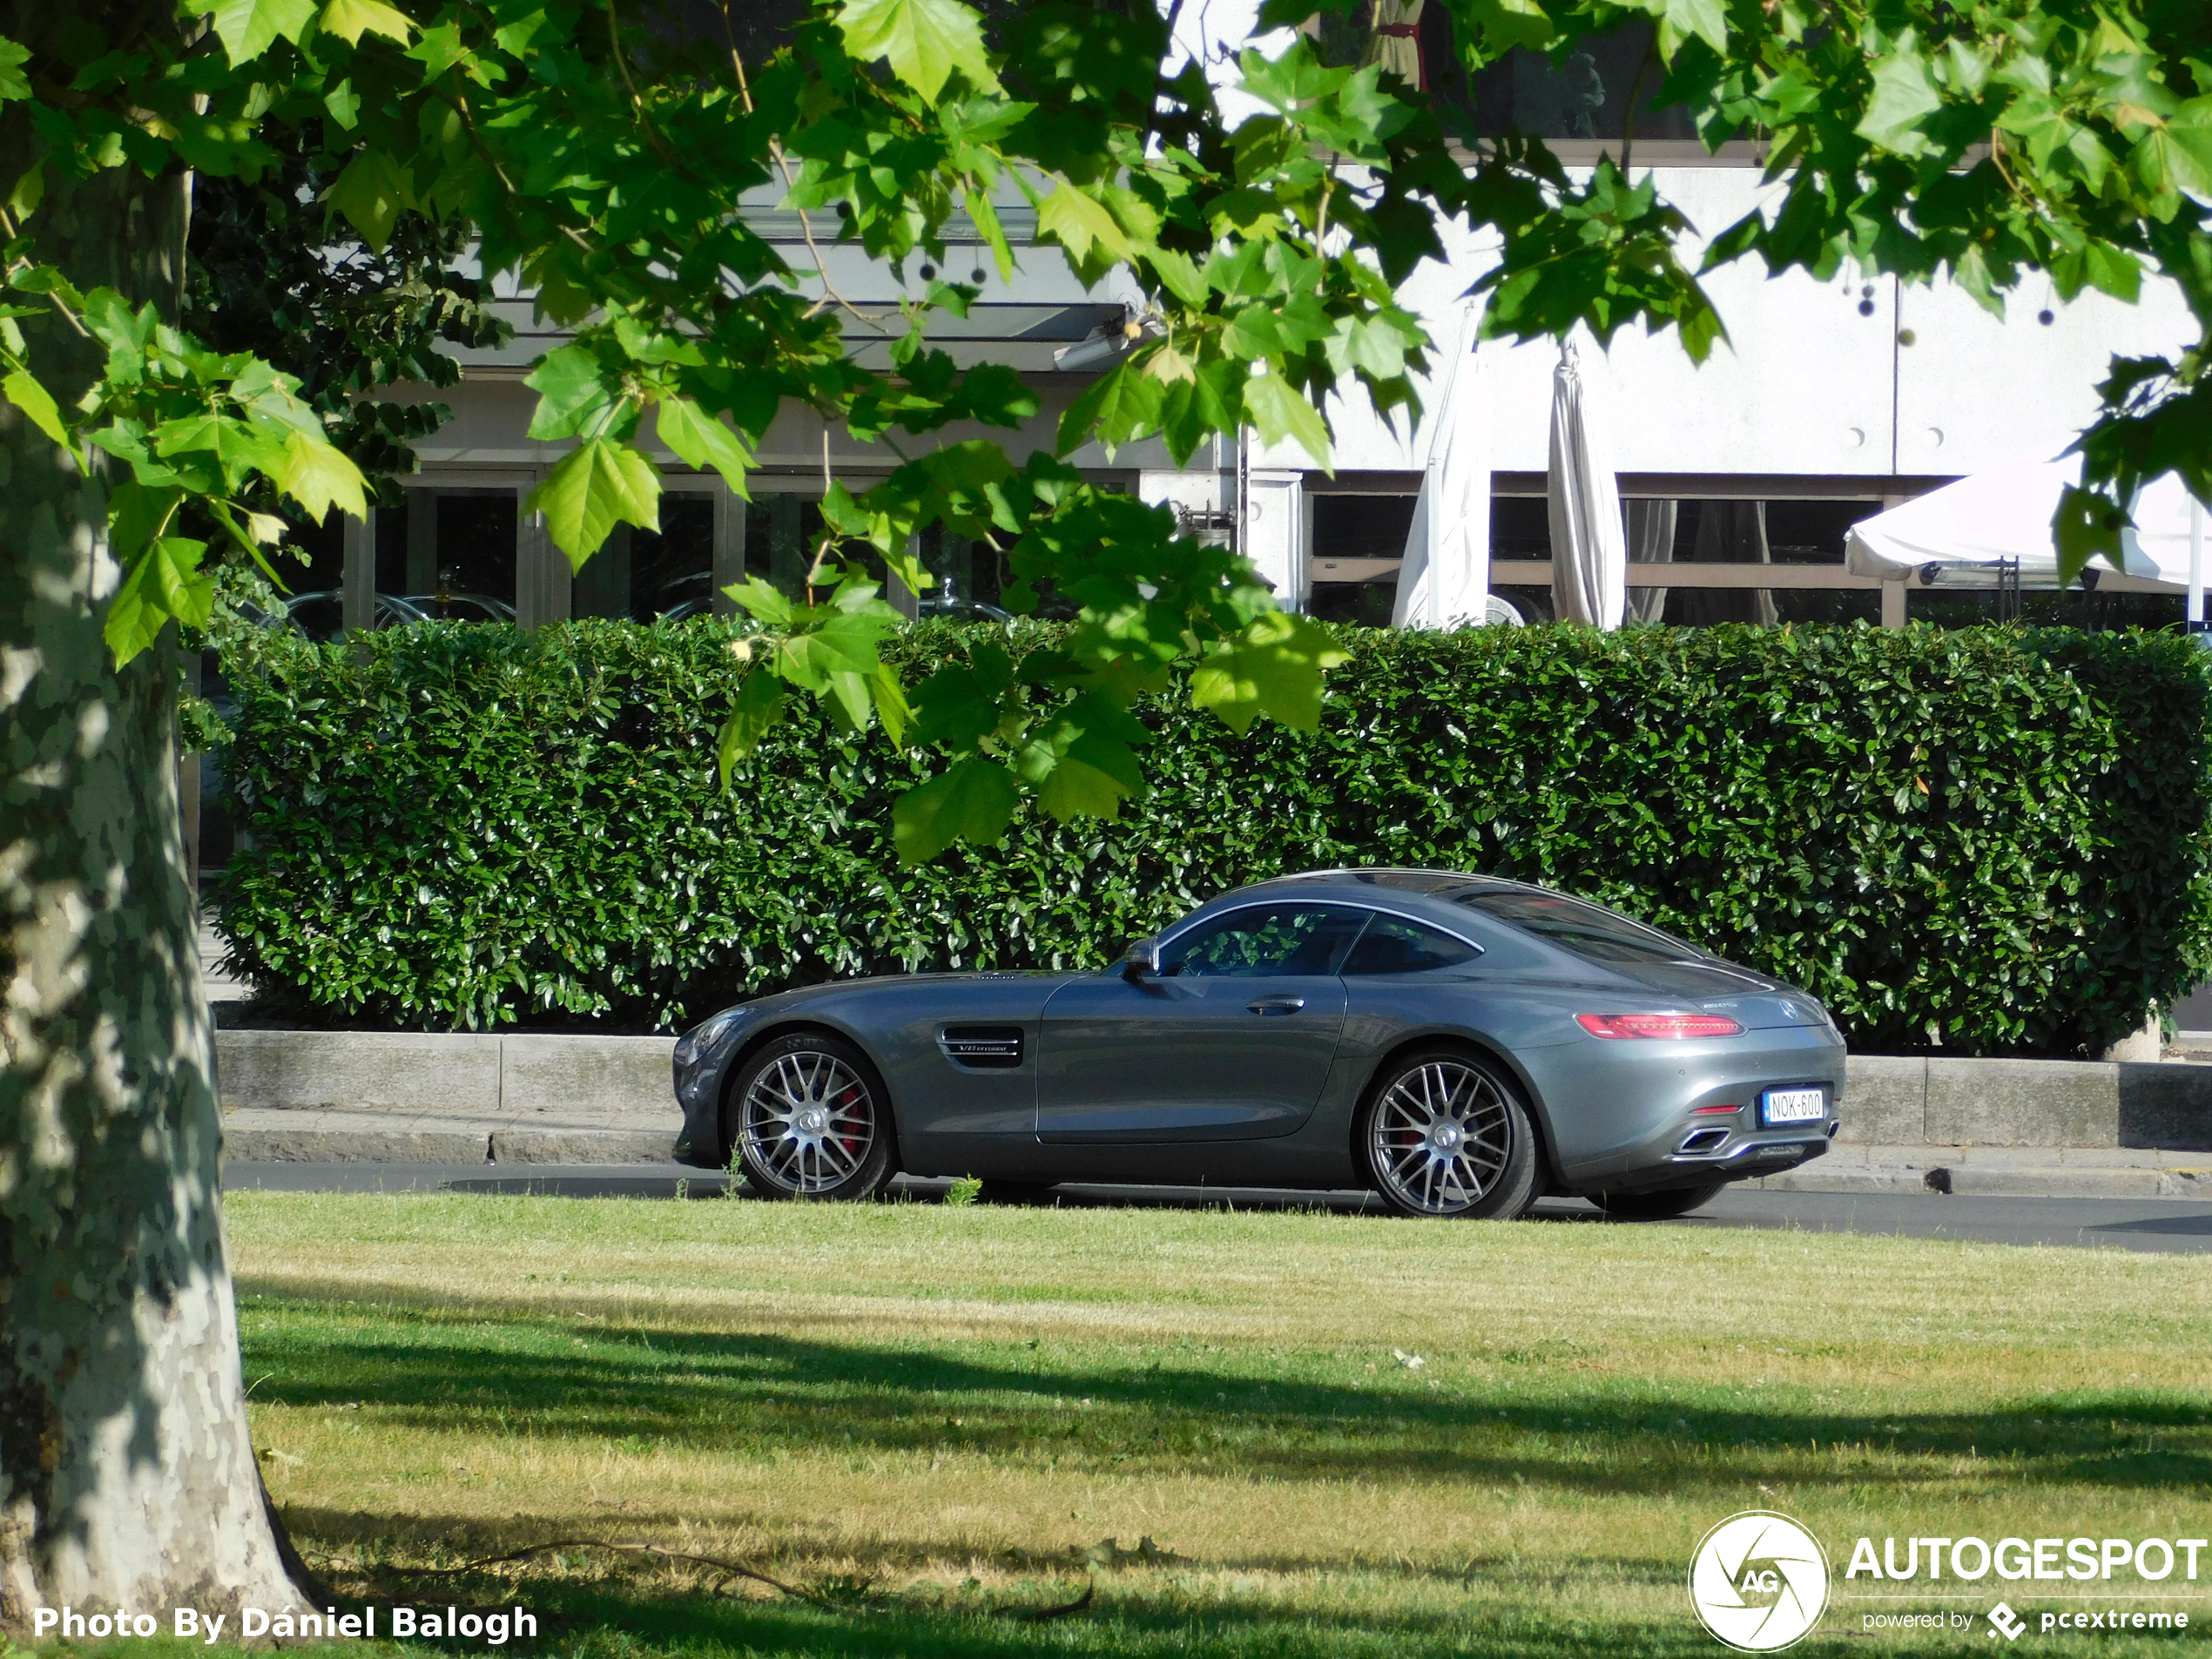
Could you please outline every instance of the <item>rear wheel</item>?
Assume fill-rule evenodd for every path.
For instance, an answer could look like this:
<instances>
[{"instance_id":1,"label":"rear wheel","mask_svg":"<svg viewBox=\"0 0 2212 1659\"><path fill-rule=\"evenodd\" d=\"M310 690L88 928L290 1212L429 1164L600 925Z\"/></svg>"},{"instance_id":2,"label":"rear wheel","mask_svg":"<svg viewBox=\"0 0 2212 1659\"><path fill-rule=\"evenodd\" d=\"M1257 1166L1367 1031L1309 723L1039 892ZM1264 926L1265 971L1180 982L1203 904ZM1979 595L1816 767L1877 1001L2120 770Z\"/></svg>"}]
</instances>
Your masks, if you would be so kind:
<instances>
[{"instance_id":1,"label":"rear wheel","mask_svg":"<svg viewBox=\"0 0 2212 1659\"><path fill-rule=\"evenodd\" d=\"M1461 1050L1432 1050L1414 1054L1398 1062L1378 1082L1362 1120L1360 1143L1368 1175L1390 1207L1407 1216L1509 1219L1524 1212L1534 1199L1539 1159L1529 1115L1513 1083L1497 1068Z\"/></svg>"},{"instance_id":2,"label":"rear wheel","mask_svg":"<svg viewBox=\"0 0 2212 1659\"><path fill-rule=\"evenodd\" d=\"M1622 1220L1661 1220L1682 1217L1703 1206L1723 1190L1727 1183L1709 1183L1693 1186L1621 1193L1602 1192L1594 1195L1591 1200L1609 1215Z\"/></svg>"},{"instance_id":3,"label":"rear wheel","mask_svg":"<svg viewBox=\"0 0 2212 1659\"><path fill-rule=\"evenodd\" d=\"M879 1193L893 1175L889 1105L875 1069L854 1045L832 1035L800 1032L771 1042L746 1060L731 1090L732 1125L742 1169L753 1189L765 1197L866 1200Z\"/></svg>"}]
</instances>

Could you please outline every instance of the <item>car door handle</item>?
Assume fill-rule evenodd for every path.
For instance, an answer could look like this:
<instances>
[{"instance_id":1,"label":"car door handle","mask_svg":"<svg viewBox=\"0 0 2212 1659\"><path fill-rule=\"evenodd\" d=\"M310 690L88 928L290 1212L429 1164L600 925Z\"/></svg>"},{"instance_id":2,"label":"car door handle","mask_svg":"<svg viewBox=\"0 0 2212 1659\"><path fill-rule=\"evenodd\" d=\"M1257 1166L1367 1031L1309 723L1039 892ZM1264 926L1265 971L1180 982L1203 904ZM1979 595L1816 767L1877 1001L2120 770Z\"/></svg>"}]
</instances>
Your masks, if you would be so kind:
<instances>
[{"instance_id":1,"label":"car door handle","mask_svg":"<svg viewBox=\"0 0 2212 1659\"><path fill-rule=\"evenodd\" d=\"M1285 995L1263 997L1248 1004L1249 1011L1263 1015L1287 1015L1303 1009L1305 999L1299 996Z\"/></svg>"}]
</instances>

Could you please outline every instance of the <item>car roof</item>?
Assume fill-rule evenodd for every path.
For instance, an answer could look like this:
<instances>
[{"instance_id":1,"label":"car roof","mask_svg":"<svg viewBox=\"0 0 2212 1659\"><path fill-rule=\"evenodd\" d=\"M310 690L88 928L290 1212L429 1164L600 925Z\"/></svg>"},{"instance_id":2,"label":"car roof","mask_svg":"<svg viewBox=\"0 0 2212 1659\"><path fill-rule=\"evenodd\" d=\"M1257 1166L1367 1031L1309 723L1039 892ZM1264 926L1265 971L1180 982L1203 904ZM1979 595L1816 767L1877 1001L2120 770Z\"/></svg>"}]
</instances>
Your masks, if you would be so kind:
<instances>
[{"instance_id":1,"label":"car roof","mask_svg":"<svg viewBox=\"0 0 2212 1659\"><path fill-rule=\"evenodd\" d=\"M1548 890L1510 879L1449 870L1386 867L1339 868L1298 873L1271 879L1238 891L1247 893L1294 887L1303 891L1335 890L1343 896L1373 900L1379 890L1418 900L1447 900L1462 893L1478 891L1514 891L1540 893Z\"/></svg>"},{"instance_id":2,"label":"car roof","mask_svg":"<svg viewBox=\"0 0 2212 1659\"><path fill-rule=\"evenodd\" d=\"M1467 910L1451 901L1471 890L1545 892L1527 883L1455 871L1385 867L1352 867L1302 872L1275 877L1218 895L1184 917L1177 925L1178 929L1200 917L1263 899L1295 892L1299 897L1353 903L1426 921L1451 933L1467 934Z\"/></svg>"}]
</instances>

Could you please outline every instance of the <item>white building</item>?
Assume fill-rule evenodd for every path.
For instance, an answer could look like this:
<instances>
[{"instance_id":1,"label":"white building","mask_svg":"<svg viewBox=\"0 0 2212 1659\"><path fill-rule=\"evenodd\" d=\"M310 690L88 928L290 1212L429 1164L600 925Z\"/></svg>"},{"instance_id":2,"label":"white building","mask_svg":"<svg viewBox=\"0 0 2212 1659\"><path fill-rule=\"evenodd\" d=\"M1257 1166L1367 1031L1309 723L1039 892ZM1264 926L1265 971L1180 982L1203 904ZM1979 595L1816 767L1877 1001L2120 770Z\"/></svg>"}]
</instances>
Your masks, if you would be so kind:
<instances>
[{"instance_id":1,"label":"white building","mask_svg":"<svg viewBox=\"0 0 2212 1659\"><path fill-rule=\"evenodd\" d=\"M2114 354L2172 351L2195 334L2176 291L2153 282L2135 307L2094 296L2061 305L2039 279L1997 320L1961 293L1852 276L1826 284L1797 273L1770 280L1752 260L1707 279L1730 337L1702 368L1668 334L1581 347L1584 377L1608 408L1624 500L1673 503L1675 565L1630 580L1668 590L1643 610L1670 622L1864 617L1895 624L1909 614L1907 588L1851 576L1843 567L1843 530L1854 519L1971 471L2058 455L2096 410L2095 386ZM423 470L408 482L408 506L349 535L344 582L347 621L365 621L376 593L482 592L510 603L525 624L587 614L650 616L711 595L746 570L795 583L826 473L858 491L899 463L890 448L858 442L803 409L787 408L761 446L751 503L672 463L659 536L622 534L577 578L518 505L563 449L526 437L534 396L521 378L558 336L533 323L526 298L507 298L517 337L502 352L466 354L452 421L419 450ZM1290 607L1382 621L1427 442L1361 408L1333 408L1338 465L1325 475L1302 451L1227 439L1182 469L1154 442L1072 457L1096 479L1188 510L1194 524L1233 536ZM1087 289L1055 247L1023 245L1014 280L1001 284L971 229L954 226L947 273L983 289L968 320L943 318L932 333L961 361L1000 360L1022 370L1043 404L1028 432L1000 436L1016 457L1049 444L1060 413L1096 373L1104 349L1068 350L1114 333L1142 296L1114 281ZM1543 489L1554 346L1482 347L1494 457L1492 586L1531 617L1549 614ZM1476 105L1549 135L1569 165L1617 145L1621 118L1606 89L1613 45L1598 43L1560 76L1539 60L1487 71ZM1710 157L1656 111L1640 114L1635 159L1655 167L1659 190L1706 233L1730 226L1762 200L1758 154L1748 144ZM898 332L899 279L855 250L830 247L826 259L839 293L886 318L880 341L849 317L846 333L860 361L881 367ZM1462 229L1447 237L1448 262L1419 270L1403 294L1448 349L1463 295L1487 263L1482 239ZM2178 590L2106 576L2094 603L2142 620L2179 614ZM924 551L961 597L989 599L997 585L987 556L933 541ZM1185 45L1240 37L1251 0L1206 0L1184 16ZM812 266L797 215L764 199L755 219L799 270ZM1009 234L1026 244L1034 213L1002 209ZM917 260L905 274L914 297L939 272ZM1924 595L1911 604L1934 612L1946 597Z\"/></svg>"}]
</instances>

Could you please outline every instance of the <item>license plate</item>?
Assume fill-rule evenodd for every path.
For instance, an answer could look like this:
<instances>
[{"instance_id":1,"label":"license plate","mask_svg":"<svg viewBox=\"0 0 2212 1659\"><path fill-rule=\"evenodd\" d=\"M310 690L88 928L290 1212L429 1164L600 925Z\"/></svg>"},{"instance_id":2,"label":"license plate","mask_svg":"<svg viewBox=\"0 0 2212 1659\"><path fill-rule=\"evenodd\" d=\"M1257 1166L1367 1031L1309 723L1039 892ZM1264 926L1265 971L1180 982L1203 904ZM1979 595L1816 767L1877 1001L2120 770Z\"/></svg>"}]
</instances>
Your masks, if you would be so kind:
<instances>
[{"instance_id":1,"label":"license plate","mask_svg":"<svg viewBox=\"0 0 2212 1659\"><path fill-rule=\"evenodd\" d=\"M1816 1122L1824 1119L1826 1114L1825 1090L1819 1087L1769 1089L1760 1098L1761 1123L1768 1126Z\"/></svg>"}]
</instances>

